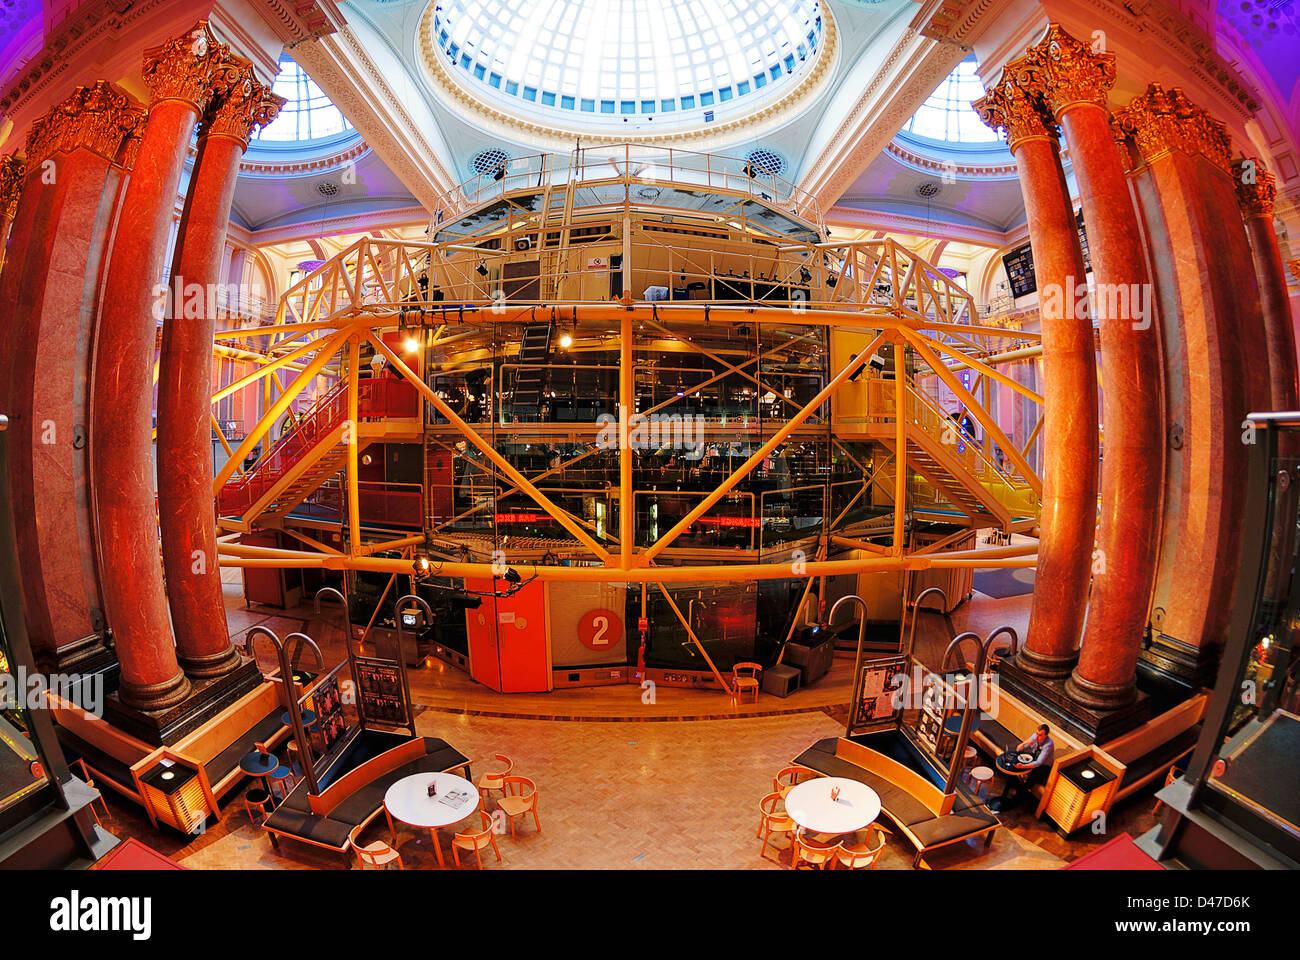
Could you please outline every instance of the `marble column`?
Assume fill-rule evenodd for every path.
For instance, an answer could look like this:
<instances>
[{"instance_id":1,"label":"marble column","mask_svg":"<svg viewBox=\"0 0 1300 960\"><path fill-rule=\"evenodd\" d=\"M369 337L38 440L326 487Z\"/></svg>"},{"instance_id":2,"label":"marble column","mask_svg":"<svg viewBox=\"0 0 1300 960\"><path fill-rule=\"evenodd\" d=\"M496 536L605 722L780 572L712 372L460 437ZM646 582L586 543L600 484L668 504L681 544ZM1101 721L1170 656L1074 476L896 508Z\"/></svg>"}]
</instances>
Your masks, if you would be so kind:
<instances>
[{"instance_id":1,"label":"marble column","mask_svg":"<svg viewBox=\"0 0 1300 960\"><path fill-rule=\"evenodd\" d=\"M115 635L121 671L120 699L125 706L139 710L162 710L181 702L189 692L190 684L178 665L164 592L154 500L152 365L162 298L159 286L174 205L190 137L207 104L213 76L226 59L227 49L215 41L206 22L200 22L193 30L145 52L143 74L152 94L147 121L123 202L105 284L94 368L90 447L107 619Z\"/></svg>"},{"instance_id":2,"label":"marble column","mask_svg":"<svg viewBox=\"0 0 1300 960\"><path fill-rule=\"evenodd\" d=\"M16 543L25 561L21 574L29 634L40 666L52 672L82 672L111 664L112 656L105 647L102 608L92 535L85 449L85 375L101 270L117 204L121 170L114 162L144 113L122 90L104 81L80 88L33 127L26 156L33 174L28 190L42 195L41 216L28 235L19 287L8 305L10 370L8 407L14 420L9 460Z\"/></svg>"},{"instance_id":3,"label":"marble column","mask_svg":"<svg viewBox=\"0 0 1300 960\"><path fill-rule=\"evenodd\" d=\"M25 158L15 155L0 156L0 273L2 273L7 251L7 243L11 227L16 214L19 199L25 179Z\"/></svg>"},{"instance_id":4,"label":"marble column","mask_svg":"<svg viewBox=\"0 0 1300 960\"><path fill-rule=\"evenodd\" d=\"M1152 605L1152 644L1141 653L1147 669L1193 688L1209 680L1228 622L1240 553L1240 517L1244 494L1239 481L1246 467L1246 451L1240 440L1240 421L1246 415L1246 377L1238 304L1253 295L1244 285L1222 283L1231 268L1233 224L1224 222L1217 196L1231 185L1220 159L1228 154L1227 131L1176 89L1153 84L1115 115L1115 131L1130 148L1160 308L1165 374L1165 481L1157 576Z\"/></svg>"},{"instance_id":5,"label":"marble column","mask_svg":"<svg viewBox=\"0 0 1300 960\"><path fill-rule=\"evenodd\" d=\"M255 79L251 64L234 56L215 81L213 101L202 123L197 156L182 217L172 269L172 289L182 291L181 299L174 301L164 321L160 353L157 434L159 520L168 598L180 664L188 675L199 679L222 676L240 667L240 657L229 641L217 554L216 523L212 490L213 463L211 437L212 345L216 319L214 292L222 282L221 263L239 165L253 128L271 122L284 101Z\"/></svg>"},{"instance_id":6,"label":"marble column","mask_svg":"<svg viewBox=\"0 0 1300 960\"><path fill-rule=\"evenodd\" d=\"M1101 513L1089 608L1077 665L1066 685L1070 697L1089 710L1108 711L1123 708L1136 700L1135 674L1155 575L1163 472L1162 377L1159 337L1144 247L1125 166L1111 130L1107 97L1116 77L1114 53L1099 53L1052 23L1045 37L1006 69L1017 84L1039 92L1064 133L1080 195L1096 281L1094 308L1100 331L1104 443L1100 485Z\"/></svg>"},{"instance_id":7,"label":"marble column","mask_svg":"<svg viewBox=\"0 0 1300 960\"><path fill-rule=\"evenodd\" d=\"M1293 411L1300 408L1300 397L1297 393L1297 366L1296 343L1285 269L1274 225L1276 178L1256 159L1238 159L1233 164L1233 182L1249 241L1255 275L1259 288L1269 380L1268 410ZM1286 605L1291 586L1291 563L1295 546L1297 486L1277 490L1264 591L1265 600L1278 612ZM1293 435L1283 432L1279 438L1279 456L1295 458L1300 454L1300 446Z\"/></svg>"},{"instance_id":8,"label":"marble column","mask_svg":"<svg viewBox=\"0 0 1300 960\"><path fill-rule=\"evenodd\" d=\"M1016 659L1020 668L1039 677L1066 678L1074 663L1087 605L1097 501L1097 389L1091 320L1087 307L1085 270L1074 214L1061 162L1055 121L1045 114L1036 98L1007 77L973 106L987 125L1005 130L1009 149L1015 158L1026 209L1039 299L1043 378L1043 486L1037 574L1026 644Z\"/></svg>"}]
</instances>

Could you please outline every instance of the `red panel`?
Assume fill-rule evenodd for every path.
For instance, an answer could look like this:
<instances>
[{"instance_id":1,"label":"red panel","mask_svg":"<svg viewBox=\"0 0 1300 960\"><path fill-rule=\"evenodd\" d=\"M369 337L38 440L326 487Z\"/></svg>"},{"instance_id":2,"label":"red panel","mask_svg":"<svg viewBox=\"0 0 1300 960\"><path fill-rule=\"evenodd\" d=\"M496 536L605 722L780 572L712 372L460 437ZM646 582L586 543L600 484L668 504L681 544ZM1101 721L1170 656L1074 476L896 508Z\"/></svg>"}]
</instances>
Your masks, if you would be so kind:
<instances>
[{"instance_id":1,"label":"red panel","mask_svg":"<svg viewBox=\"0 0 1300 960\"><path fill-rule=\"evenodd\" d=\"M546 594L542 581L535 581L508 598L484 597L479 609L467 611L467 628L473 678L499 692L543 692L549 690L550 666L546 643ZM489 592L505 588L505 581L466 580L466 590Z\"/></svg>"}]
</instances>

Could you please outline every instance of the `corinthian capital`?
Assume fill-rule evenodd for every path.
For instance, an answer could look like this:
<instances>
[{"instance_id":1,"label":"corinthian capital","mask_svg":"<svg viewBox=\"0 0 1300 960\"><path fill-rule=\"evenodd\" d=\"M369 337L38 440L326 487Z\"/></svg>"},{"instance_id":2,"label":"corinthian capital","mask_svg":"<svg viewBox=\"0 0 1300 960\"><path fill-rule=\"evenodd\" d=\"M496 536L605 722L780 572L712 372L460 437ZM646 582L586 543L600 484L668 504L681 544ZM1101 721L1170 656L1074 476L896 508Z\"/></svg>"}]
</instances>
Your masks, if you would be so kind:
<instances>
[{"instance_id":1,"label":"corinthian capital","mask_svg":"<svg viewBox=\"0 0 1300 960\"><path fill-rule=\"evenodd\" d=\"M220 71L214 86L215 95L204 123L204 135L230 137L246 148L253 129L263 127L275 119L286 100L271 92L270 88L255 78L251 62L232 56L228 65Z\"/></svg>"},{"instance_id":2,"label":"corinthian capital","mask_svg":"<svg viewBox=\"0 0 1300 960\"><path fill-rule=\"evenodd\" d=\"M26 164L23 158L12 154L0 158L0 216L12 221L15 216L25 177Z\"/></svg>"},{"instance_id":3,"label":"corinthian capital","mask_svg":"<svg viewBox=\"0 0 1300 960\"><path fill-rule=\"evenodd\" d=\"M229 49L217 41L206 20L201 20L186 34L168 40L144 52L143 76L152 93L152 105L169 100L179 100L190 104L201 114L211 98L214 75L229 61Z\"/></svg>"},{"instance_id":4,"label":"corinthian capital","mask_svg":"<svg viewBox=\"0 0 1300 960\"><path fill-rule=\"evenodd\" d=\"M1025 89L1041 97L1053 115L1057 117L1073 106L1086 102L1106 109L1108 93L1116 81L1115 54L1095 51L1091 45L1075 38L1053 22L1043 38L1023 55L1007 64L1006 73L1013 78Z\"/></svg>"},{"instance_id":5,"label":"corinthian capital","mask_svg":"<svg viewBox=\"0 0 1300 960\"><path fill-rule=\"evenodd\" d=\"M988 127L1002 130L1005 134L1009 149L1014 150L1019 143L1030 138L1056 138L1055 124L1044 113L1038 99L1011 77L1005 75L984 97L972 103L972 107Z\"/></svg>"},{"instance_id":6,"label":"corinthian capital","mask_svg":"<svg viewBox=\"0 0 1300 960\"><path fill-rule=\"evenodd\" d=\"M111 161L115 157L124 138L134 125L142 110L129 95L111 83L100 81L89 87L80 86L65 100L33 125L27 144L27 165L34 170L55 154L84 149Z\"/></svg>"},{"instance_id":7,"label":"corinthian capital","mask_svg":"<svg viewBox=\"0 0 1300 960\"><path fill-rule=\"evenodd\" d=\"M1232 162L1233 178L1239 205L1245 218L1264 217L1271 219L1274 214L1276 195L1276 177L1266 170L1258 158L1242 158Z\"/></svg>"},{"instance_id":8,"label":"corinthian capital","mask_svg":"<svg viewBox=\"0 0 1300 960\"><path fill-rule=\"evenodd\" d=\"M1114 113L1112 124L1115 130L1136 146L1143 161L1148 163L1165 154L1175 151L1190 153L1186 119L1188 114L1185 98L1180 98L1181 91L1166 91L1159 83L1151 83L1145 92Z\"/></svg>"}]
</instances>

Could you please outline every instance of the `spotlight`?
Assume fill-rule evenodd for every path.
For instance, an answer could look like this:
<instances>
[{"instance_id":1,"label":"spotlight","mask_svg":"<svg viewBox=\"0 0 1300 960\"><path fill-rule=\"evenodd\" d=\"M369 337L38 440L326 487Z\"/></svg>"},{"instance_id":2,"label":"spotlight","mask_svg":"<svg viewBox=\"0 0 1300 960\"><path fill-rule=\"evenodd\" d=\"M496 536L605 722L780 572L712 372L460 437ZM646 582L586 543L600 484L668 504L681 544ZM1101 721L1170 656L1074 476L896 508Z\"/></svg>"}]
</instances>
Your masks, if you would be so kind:
<instances>
[{"instance_id":1,"label":"spotlight","mask_svg":"<svg viewBox=\"0 0 1300 960\"><path fill-rule=\"evenodd\" d=\"M422 579L428 577L430 570L430 562L427 556L422 556L415 559L413 563L413 569L416 577Z\"/></svg>"},{"instance_id":2,"label":"spotlight","mask_svg":"<svg viewBox=\"0 0 1300 960\"><path fill-rule=\"evenodd\" d=\"M562 348L567 348L571 347L573 340L571 334L566 333L561 336L559 343Z\"/></svg>"},{"instance_id":3,"label":"spotlight","mask_svg":"<svg viewBox=\"0 0 1300 960\"><path fill-rule=\"evenodd\" d=\"M414 336L408 336L404 343L405 349L407 353L415 353L419 346L418 342Z\"/></svg>"},{"instance_id":4,"label":"spotlight","mask_svg":"<svg viewBox=\"0 0 1300 960\"><path fill-rule=\"evenodd\" d=\"M477 273L481 276L486 277L488 274L488 270L484 264L480 262L476 268Z\"/></svg>"},{"instance_id":5,"label":"spotlight","mask_svg":"<svg viewBox=\"0 0 1300 960\"><path fill-rule=\"evenodd\" d=\"M503 578L510 583L519 583L522 579L518 571L513 568L507 568Z\"/></svg>"}]
</instances>

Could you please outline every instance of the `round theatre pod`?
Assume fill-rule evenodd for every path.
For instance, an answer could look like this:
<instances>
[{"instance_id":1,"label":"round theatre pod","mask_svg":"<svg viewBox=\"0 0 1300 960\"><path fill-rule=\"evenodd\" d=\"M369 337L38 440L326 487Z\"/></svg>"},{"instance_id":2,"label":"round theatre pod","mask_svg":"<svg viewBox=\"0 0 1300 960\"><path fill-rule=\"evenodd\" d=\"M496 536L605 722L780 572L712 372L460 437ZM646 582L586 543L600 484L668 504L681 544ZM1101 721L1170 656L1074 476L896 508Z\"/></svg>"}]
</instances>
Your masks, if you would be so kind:
<instances>
[{"instance_id":1,"label":"round theatre pod","mask_svg":"<svg viewBox=\"0 0 1300 960\"><path fill-rule=\"evenodd\" d=\"M461 107L540 133L652 137L656 134L715 129L771 107L776 102L792 105L816 83L833 53L834 27L820 0L435 0L425 12L420 43L428 75Z\"/></svg>"}]
</instances>

